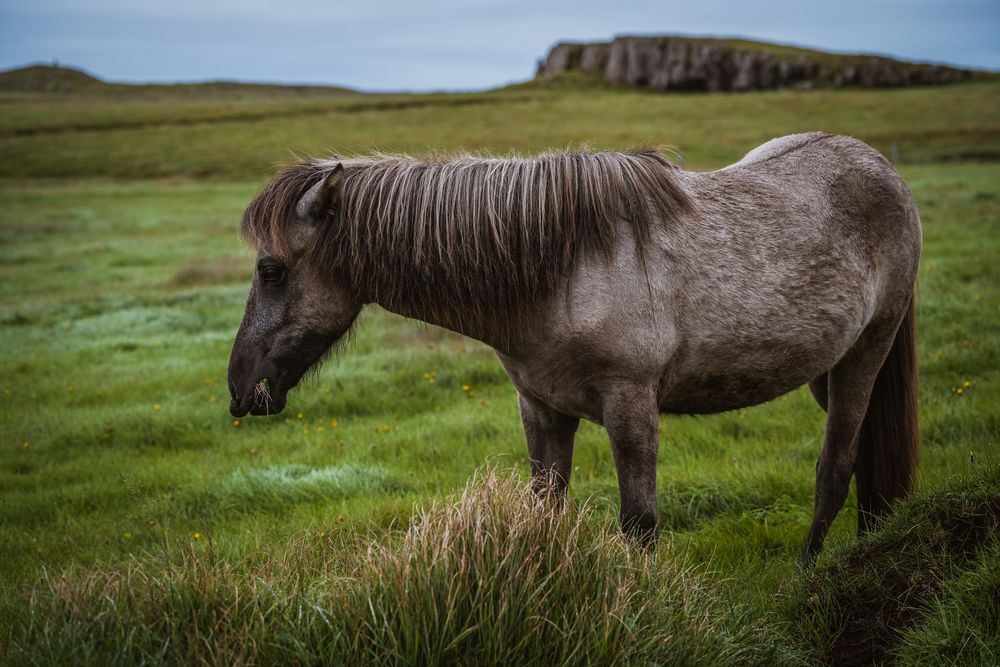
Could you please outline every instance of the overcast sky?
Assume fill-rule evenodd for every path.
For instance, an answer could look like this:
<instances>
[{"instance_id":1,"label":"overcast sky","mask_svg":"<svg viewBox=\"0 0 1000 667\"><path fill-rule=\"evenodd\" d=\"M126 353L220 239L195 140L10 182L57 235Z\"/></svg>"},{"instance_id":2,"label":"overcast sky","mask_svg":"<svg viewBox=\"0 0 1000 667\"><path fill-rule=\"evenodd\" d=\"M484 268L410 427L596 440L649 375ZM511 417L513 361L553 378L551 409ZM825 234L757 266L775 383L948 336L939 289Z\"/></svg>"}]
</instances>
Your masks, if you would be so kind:
<instances>
[{"instance_id":1,"label":"overcast sky","mask_svg":"<svg viewBox=\"0 0 1000 667\"><path fill-rule=\"evenodd\" d=\"M848 52L877 52L906 58L1000 69L1000 0L773 0L767 1L669 0L637 2L626 0L466 0L348 0L0 0L0 70L38 61L80 66L106 79L124 81L188 81L217 79L338 84L369 90L477 89L531 77L536 60L557 40L598 40L624 33L680 33L696 35L739 36Z\"/></svg>"}]
</instances>

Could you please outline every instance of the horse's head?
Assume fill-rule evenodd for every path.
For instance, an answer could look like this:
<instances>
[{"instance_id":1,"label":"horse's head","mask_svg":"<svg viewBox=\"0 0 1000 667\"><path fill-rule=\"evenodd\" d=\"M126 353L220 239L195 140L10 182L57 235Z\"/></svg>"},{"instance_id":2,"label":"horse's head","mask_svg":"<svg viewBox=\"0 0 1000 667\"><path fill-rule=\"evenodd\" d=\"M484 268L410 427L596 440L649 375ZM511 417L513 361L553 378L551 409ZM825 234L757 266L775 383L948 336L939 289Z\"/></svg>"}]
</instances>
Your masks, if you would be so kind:
<instances>
[{"instance_id":1,"label":"horse's head","mask_svg":"<svg viewBox=\"0 0 1000 667\"><path fill-rule=\"evenodd\" d=\"M256 265L243 319L235 340L229 363L228 383L232 399L230 409L232 416L276 414L284 408L288 392L349 328L360 311L362 305L349 289L347 281L322 268L322 262L317 262L315 248L321 235L321 226L329 222L343 194L344 169L338 163L303 193L302 178L278 177L248 206L243 223L243 233L257 249Z\"/></svg>"}]
</instances>

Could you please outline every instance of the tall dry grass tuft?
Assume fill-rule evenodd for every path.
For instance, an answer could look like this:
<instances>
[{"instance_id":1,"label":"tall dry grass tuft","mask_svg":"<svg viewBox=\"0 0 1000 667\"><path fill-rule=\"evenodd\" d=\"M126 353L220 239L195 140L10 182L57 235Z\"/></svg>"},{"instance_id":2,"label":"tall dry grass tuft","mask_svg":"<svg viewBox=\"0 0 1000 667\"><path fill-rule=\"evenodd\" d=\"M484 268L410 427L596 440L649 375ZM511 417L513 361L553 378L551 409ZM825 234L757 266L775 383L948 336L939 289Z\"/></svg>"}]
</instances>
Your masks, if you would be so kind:
<instances>
[{"instance_id":1,"label":"tall dry grass tuft","mask_svg":"<svg viewBox=\"0 0 1000 667\"><path fill-rule=\"evenodd\" d=\"M670 564L657 564L622 538L606 512L596 513L589 505L562 511L539 499L519 478L487 472L451 502L440 504L421 514L401 541L371 549L359 569L356 605L371 609L356 627L354 654L367 659L404 663L522 664L537 661L541 664L620 664L649 660L695 664L703 661L716 664L736 655L695 575Z\"/></svg>"},{"instance_id":2,"label":"tall dry grass tuft","mask_svg":"<svg viewBox=\"0 0 1000 667\"><path fill-rule=\"evenodd\" d=\"M607 514L586 504L561 510L539 500L518 476L485 472L452 499L418 513L408 530L373 542L349 536L338 542L301 536L277 554L256 555L231 564L208 548L176 549L132 561L67 572L30 593L20 609L3 612L12 617L6 659L10 664L56 663L249 664L610 664L641 663L711 665L772 661L778 658L752 629L742 629L739 612L721 610L696 573L668 562L658 562L623 540Z\"/></svg>"}]
</instances>

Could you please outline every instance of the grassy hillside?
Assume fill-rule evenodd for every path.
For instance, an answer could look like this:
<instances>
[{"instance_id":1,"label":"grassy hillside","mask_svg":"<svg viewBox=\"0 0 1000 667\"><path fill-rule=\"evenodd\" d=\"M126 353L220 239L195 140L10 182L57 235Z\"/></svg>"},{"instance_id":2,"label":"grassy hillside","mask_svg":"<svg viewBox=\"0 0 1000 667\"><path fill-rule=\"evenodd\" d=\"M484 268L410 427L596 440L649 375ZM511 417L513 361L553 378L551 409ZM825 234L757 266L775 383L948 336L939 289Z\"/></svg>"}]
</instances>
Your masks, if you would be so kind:
<instances>
[{"instance_id":1,"label":"grassy hillside","mask_svg":"<svg viewBox=\"0 0 1000 667\"><path fill-rule=\"evenodd\" d=\"M193 100L183 95L166 99L95 97L55 104L49 96L10 95L0 114L0 178L157 178L180 175L217 180L257 180L267 177L276 162L287 161L291 153L365 152L375 148L391 151L426 152L430 150L534 151L588 142L598 148L660 143L674 147L691 168L713 168L737 159L750 148L777 135L816 129L854 135L895 156L903 164L1000 157L1000 81L934 88L801 92L777 91L749 95L661 94L641 91L532 85L479 94L411 96L315 96Z\"/></svg>"},{"instance_id":2,"label":"grassy hillside","mask_svg":"<svg viewBox=\"0 0 1000 667\"><path fill-rule=\"evenodd\" d=\"M563 86L523 86L483 94L418 96L264 95L240 98L3 92L0 107L0 330L5 344L0 369L0 629L0 662L46 662L86 635L100 664L128 627L144 627L132 657L172 636L171 660L218 656L250 660L228 652L257 638L273 662L303 636L300 656L334 655L338 639L322 630L349 614L332 613L356 585L377 575L360 567L370 539L395 554L414 511L459 490L485 462L526 473L527 463L513 390L490 351L475 342L374 310L364 314L352 341L272 419L230 419L225 381L227 354L242 311L252 261L235 237L240 211L274 165L299 152L390 150L537 150L587 142L597 147L671 143L692 169L723 166L767 138L809 128L851 133L896 156L926 225L918 310L921 374L922 488L940 489L948 479L1000 463L1000 268L999 84L986 82L938 89L674 95ZM710 619L701 632L657 616L621 616L668 628L681 656L755 661L821 659L845 625L816 626L793 610L794 628L782 625L782 596L824 585L795 575L794 560L808 523L824 415L802 390L760 407L711 417L663 419L658 498L666 529L655 566L641 563L629 594ZM990 584L989 561L975 557L938 579L903 647L883 640L878 648L924 662L937 641L974 643L964 628L990 627L992 612L968 592ZM613 464L604 431L584 424L578 437L572 493L577 502L590 497L584 537L555 536L571 552L596 543L618 497ZM854 539L852 504L836 523L819 573L835 571ZM212 624L236 602L251 604L245 626ZM384 640L428 632L379 616ZM632 640L668 640L665 635L635 633ZM261 636L259 621L281 636ZM645 643L647 661L662 655ZM430 609L450 609L435 597Z\"/></svg>"},{"instance_id":3,"label":"grassy hillside","mask_svg":"<svg viewBox=\"0 0 1000 667\"><path fill-rule=\"evenodd\" d=\"M100 96L121 98L152 97L186 97L201 100L214 97L268 96L299 97L306 95L321 95L353 93L350 89L332 86L286 85L224 81L172 84L132 84L108 82L83 70L67 66L38 64L4 71L0 71L0 91L47 94L62 93L72 94L75 98Z\"/></svg>"}]
</instances>

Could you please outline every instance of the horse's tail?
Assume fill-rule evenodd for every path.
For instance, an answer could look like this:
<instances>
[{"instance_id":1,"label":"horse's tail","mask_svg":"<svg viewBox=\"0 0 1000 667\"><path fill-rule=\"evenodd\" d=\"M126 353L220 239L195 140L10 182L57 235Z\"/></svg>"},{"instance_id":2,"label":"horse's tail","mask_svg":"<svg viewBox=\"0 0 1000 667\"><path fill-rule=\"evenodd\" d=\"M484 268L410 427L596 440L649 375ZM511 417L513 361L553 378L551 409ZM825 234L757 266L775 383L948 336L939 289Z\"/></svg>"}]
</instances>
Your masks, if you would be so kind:
<instances>
[{"instance_id":1,"label":"horse's tail","mask_svg":"<svg viewBox=\"0 0 1000 667\"><path fill-rule=\"evenodd\" d=\"M860 431L858 455L855 472L859 513L858 524L859 532L865 532L871 527L874 519L885 513L894 500L905 497L912 488L918 460L918 368L917 364L914 295L896 334L892 347L875 381L867 411Z\"/></svg>"}]
</instances>

